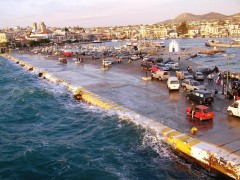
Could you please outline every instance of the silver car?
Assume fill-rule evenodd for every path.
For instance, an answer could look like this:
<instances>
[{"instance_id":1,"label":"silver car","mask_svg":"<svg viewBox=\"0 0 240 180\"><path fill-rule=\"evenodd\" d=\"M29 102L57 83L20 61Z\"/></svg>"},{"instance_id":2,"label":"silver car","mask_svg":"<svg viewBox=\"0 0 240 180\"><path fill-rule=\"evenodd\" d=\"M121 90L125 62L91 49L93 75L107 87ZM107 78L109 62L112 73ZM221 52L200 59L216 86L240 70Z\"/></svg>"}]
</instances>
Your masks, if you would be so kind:
<instances>
[{"instance_id":1,"label":"silver car","mask_svg":"<svg viewBox=\"0 0 240 180\"><path fill-rule=\"evenodd\" d=\"M202 72L194 72L193 77L195 80L204 80L204 76Z\"/></svg>"},{"instance_id":2,"label":"silver car","mask_svg":"<svg viewBox=\"0 0 240 180\"><path fill-rule=\"evenodd\" d=\"M205 90L206 88L197 81L190 79L184 79L182 82L182 86L184 90L190 90L188 91L197 90Z\"/></svg>"}]
</instances>

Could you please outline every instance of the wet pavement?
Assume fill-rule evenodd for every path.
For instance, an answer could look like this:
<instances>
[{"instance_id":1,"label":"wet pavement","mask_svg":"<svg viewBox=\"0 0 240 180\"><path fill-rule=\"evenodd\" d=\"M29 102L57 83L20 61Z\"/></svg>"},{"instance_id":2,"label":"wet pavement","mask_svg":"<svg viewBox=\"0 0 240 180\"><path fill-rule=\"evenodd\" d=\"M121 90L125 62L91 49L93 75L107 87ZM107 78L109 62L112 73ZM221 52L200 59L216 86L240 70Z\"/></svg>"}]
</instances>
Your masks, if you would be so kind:
<instances>
[{"instance_id":1,"label":"wet pavement","mask_svg":"<svg viewBox=\"0 0 240 180\"><path fill-rule=\"evenodd\" d=\"M81 64L75 64L73 59L69 59L67 64L65 65L60 64L58 60L52 60L51 57L46 57L42 55L12 54L12 55L32 65L49 72L49 73L74 85L75 86L84 88L116 103L132 110L144 116L164 124L185 134L190 134L190 129L194 126L198 128L198 132L196 137L204 141L209 142L228 149L232 152L234 152L240 155L240 118L236 117L229 117L226 112L227 107L234 101L225 99L223 95L217 94L215 98L215 102L210 106L216 115L212 121L200 122L199 120L186 118L185 111L185 107L190 107L191 103L187 101L185 97L186 93L182 88L179 92L175 91L168 92L166 81L160 81L156 80L150 81L145 81L141 78L146 75L146 72L141 70L140 64L140 60L129 63L124 59L121 64L116 63L112 65L108 71L101 71L102 64L100 59L96 60L87 60ZM209 85L207 81L201 82L212 90L216 87L215 83ZM147 73L150 77L150 72Z\"/></svg>"}]
</instances>

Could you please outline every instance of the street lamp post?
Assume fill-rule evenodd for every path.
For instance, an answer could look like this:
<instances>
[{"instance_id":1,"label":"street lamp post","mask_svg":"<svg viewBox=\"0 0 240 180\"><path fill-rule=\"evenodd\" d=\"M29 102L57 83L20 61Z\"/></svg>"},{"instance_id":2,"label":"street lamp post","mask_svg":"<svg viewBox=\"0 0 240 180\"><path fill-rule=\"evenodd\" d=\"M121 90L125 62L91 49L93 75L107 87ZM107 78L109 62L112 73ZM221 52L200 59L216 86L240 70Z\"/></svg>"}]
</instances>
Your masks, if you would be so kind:
<instances>
[{"instance_id":1,"label":"street lamp post","mask_svg":"<svg viewBox=\"0 0 240 180\"><path fill-rule=\"evenodd\" d=\"M226 88L226 94L225 98L227 99L228 98L228 94L229 80L229 66L230 58L234 58L236 56L233 54L230 55L224 54L224 57L228 58L227 59L227 73Z\"/></svg>"}]
</instances>

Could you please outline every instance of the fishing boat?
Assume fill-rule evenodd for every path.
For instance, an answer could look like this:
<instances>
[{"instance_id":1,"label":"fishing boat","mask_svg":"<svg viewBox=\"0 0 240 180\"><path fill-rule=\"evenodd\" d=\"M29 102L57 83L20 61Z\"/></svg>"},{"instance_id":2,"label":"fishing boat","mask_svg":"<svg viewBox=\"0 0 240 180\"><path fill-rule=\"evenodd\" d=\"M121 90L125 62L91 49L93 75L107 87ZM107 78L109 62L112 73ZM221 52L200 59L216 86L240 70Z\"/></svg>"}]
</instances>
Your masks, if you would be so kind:
<instances>
[{"instance_id":1,"label":"fishing boat","mask_svg":"<svg viewBox=\"0 0 240 180\"><path fill-rule=\"evenodd\" d=\"M216 40L207 40L205 43L206 46L215 47L231 48L240 48L240 42L238 41L232 40L229 42L220 41Z\"/></svg>"}]
</instances>

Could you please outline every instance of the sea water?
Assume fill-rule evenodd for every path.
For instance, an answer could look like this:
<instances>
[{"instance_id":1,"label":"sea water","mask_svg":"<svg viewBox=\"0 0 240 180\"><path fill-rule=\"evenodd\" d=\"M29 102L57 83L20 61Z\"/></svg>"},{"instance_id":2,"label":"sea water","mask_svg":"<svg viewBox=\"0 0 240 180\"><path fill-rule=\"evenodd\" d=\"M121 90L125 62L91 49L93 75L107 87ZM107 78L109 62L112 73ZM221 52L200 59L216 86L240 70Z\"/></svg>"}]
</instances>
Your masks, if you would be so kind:
<instances>
[{"instance_id":1,"label":"sea water","mask_svg":"<svg viewBox=\"0 0 240 180\"><path fill-rule=\"evenodd\" d=\"M38 77L34 74L27 71L7 60L0 57L0 153L0 179L113 179L205 179L212 179L217 177L198 166L189 162L178 156L175 153L169 146L160 141L157 141L154 133L149 130L126 119L124 120L119 117L117 113L105 111L80 102L76 102L68 91L64 87L56 85Z\"/></svg>"}]
</instances>

